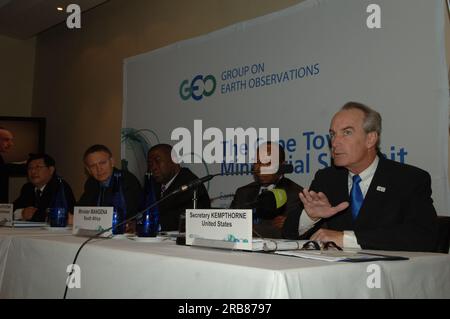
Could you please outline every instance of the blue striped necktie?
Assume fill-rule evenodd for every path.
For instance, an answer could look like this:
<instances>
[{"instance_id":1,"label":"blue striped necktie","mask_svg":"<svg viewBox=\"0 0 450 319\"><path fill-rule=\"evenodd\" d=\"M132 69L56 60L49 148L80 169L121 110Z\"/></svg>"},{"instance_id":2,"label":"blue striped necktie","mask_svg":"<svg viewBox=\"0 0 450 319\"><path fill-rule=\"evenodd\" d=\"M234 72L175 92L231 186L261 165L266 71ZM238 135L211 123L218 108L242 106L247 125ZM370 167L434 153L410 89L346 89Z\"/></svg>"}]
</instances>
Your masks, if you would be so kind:
<instances>
[{"instance_id":1,"label":"blue striped necktie","mask_svg":"<svg viewBox=\"0 0 450 319\"><path fill-rule=\"evenodd\" d=\"M359 175L355 175L351 178L353 179L353 183L352 188L350 194L351 209L353 220L355 220L358 216L361 207L364 199L363 196L360 186L361 178Z\"/></svg>"}]
</instances>

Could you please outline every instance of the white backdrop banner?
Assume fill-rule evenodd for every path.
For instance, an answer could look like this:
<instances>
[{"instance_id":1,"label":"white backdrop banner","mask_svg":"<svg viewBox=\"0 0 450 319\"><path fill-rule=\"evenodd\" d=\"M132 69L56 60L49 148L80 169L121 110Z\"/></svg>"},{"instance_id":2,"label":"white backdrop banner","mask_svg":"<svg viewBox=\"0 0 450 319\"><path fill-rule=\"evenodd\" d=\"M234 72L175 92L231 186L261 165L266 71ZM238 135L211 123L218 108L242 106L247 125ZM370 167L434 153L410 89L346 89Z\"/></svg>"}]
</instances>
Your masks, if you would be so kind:
<instances>
[{"instance_id":1,"label":"white backdrop banner","mask_svg":"<svg viewBox=\"0 0 450 319\"><path fill-rule=\"evenodd\" d=\"M438 214L448 215L448 109L449 103L444 41L444 13L441 0L377 0L377 6L371 6L372 1L358 0L315 0L305 2L282 11L231 26L212 33L127 59L124 64L124 99L122 145L122 157L127 159L129 170L142 177L146 169L146 150L158 142L175 145L181 140L171 140L172 132L190 132L192 160L199 163L185 164L200 177L210 173L243 173L239 176L217 177L208 185L214 207L225 207L237 187L251 182L250 165L239 163L200 163L211 139L221 138L224 156L234 150L245 155L253 146L246 142L227 139L227 128L260 129L267 128L267 139L271 138L271 128L278 128L280 141L285 147L288 162L294 165L295 171L289 177L302 186L308 186L317 170L330 165L328 128L332 116L346 101L358 101L371 106L380 112L383 118L383 126L381 150L388 158L421 167L432 175L433 197Z\"/></svg>"}]
</instances>

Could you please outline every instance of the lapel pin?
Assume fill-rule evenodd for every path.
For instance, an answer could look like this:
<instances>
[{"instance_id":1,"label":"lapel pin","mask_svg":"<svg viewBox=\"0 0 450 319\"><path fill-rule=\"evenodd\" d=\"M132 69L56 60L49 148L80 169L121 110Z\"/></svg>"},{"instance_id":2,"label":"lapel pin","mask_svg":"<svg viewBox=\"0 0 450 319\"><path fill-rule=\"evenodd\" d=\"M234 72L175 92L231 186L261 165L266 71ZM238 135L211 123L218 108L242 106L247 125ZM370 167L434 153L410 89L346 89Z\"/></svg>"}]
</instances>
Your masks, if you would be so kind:
<instances>
[{"instance_id":1,"label":"lapel pin","mask_svg":"<svg viewBox=\"0 0 450 319\"><path fill-rule=\"evenodd\" d=\"M381 192L385 192L386 188L381 186L377 186L376 190Z\"/></svg>"}]
</instances>

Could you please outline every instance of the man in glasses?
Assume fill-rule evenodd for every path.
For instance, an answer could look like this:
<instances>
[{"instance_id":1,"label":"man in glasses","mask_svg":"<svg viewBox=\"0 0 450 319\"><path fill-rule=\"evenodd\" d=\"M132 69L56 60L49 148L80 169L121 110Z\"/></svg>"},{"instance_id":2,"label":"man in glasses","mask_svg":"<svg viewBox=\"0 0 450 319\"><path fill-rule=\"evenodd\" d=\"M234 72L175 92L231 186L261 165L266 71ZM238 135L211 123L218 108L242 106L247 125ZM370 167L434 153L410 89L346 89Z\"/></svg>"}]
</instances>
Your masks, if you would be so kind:
<instances>
[{"instance_id":1,"label":"man in glasses","mask_svg":"<svg viewBox=\"0 0 450 319\"><path fill-rule=\"evenodd\" d=\"M55 160L47 154L30 154L27 164L27 173L29 182L22 187L19 197L14 202L14 218L30 221L41 222L45 221L47 216L47 210L52 204L58 190L58 182L56 176ZM65 196L69 209L69 213L73 213L73 208L75 201L71 187L63 180Z\"/></svg>"},{"instance_id":2,"label":"man in glasses","mask_svg":"<svg viewBox=\"0 0 450 319\"><path fill-rule=\"evenodd\" d=\"M437 223L436 213L431 196L431 179L428 173L418 168L386 159L379 150L381 127L381 117L379 113L360 103L348 102L334 116L330 124L331 150L334 165L318 171L309 189L304 189L299 195L304 207L300 215L300 210L287 218L288 227L298 229L299 235L306 235L313 240L325 242L331 241L342 247L370 249L418 251L434 251L436 243Z\"/></svg>"}]
</instances>

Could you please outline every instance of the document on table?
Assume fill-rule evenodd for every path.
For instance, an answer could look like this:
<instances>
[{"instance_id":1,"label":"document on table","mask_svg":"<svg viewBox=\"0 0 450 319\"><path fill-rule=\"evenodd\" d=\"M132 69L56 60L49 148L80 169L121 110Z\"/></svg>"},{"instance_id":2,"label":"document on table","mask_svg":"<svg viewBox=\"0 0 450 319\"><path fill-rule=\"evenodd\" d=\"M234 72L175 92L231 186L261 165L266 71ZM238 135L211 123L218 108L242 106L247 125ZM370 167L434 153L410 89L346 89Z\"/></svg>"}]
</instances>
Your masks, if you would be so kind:
<instances>
[{"instance_id":1,"label":"document on table","mask_svg":"<svg viewBox=\"0 0 450 319\"><path fill-rule=\"evenodd\" d=\"M407 260L410 258L399 256L395 256L379 254L365 252L363 251L345 251L323 250L290 250L288 251L275 251L274 253L276 254L316 260L332 262L359 262L391 260Z\"/></svg>"}]
</instances>

